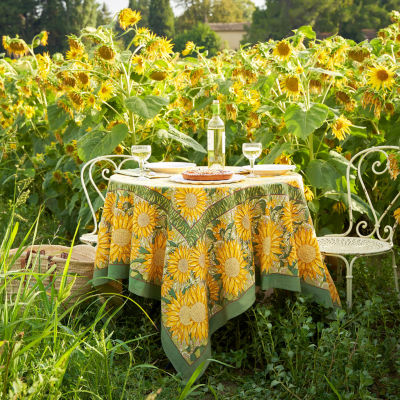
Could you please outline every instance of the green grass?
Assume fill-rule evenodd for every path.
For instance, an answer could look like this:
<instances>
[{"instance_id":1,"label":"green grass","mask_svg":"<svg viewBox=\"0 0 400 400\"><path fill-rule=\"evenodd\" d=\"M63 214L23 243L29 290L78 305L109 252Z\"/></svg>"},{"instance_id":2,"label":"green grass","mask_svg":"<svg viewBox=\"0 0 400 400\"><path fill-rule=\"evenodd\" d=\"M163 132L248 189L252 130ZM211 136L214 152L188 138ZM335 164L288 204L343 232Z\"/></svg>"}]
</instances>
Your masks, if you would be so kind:
<instances>
[{"instance_id":1,"label":"green grass","mask_svg":"<svg viewBox=\"0 0 400 400\"><path fill-rule=\"evenodd\" d=\"M112 306L110 299L105 303L96 293L84 301L69 307L61 300L68 295L68 286L57 294L51 284L45 284L45 276L31 272L13 273L8 270L13 263L6 257L8 249L23 241L23 235L10 225L0 248L0 399L144 399L151 394L158 399L274 399L399 399L400 388L400 309L392 289L392 271L388 262L382 266L382 259L374 258L358 263L354 275L354 307L352 311L338 310L334 320L328 318L329 311L308 298L284 291L275 291L271 297L264 301L262 294L247 312L232 320L212 336L213 358L220 362L212 362L200 380L186 389L162 350L159 331L154 326L160 327L160 303L131 295L122 307ZM18 300L10 301L6 295L6 284L13 278L21 282ZM27 243L40 238L40 228L26 237ZM344 302L344 283L338 286ZM147 317L138 305L146 311ZM380 272L373 271L379 266Z\"/></svg>"}]
</instances>

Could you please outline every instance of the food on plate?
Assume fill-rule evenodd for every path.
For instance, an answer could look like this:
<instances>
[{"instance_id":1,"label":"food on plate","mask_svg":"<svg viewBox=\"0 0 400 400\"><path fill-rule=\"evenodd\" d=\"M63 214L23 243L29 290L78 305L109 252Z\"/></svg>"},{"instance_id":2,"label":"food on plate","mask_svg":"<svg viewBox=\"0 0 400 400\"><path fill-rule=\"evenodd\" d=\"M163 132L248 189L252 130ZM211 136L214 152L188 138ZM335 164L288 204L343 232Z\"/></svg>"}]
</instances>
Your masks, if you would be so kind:
<instances>
[{"instance_id":1,"label":"food on plate","mask_svg":"<svg viewBox=\"0 0 400 400\"><path fill-rule=\"evenodd\" d=\"M182 173L182 177L187 180L206 181L210 181L227 180L231 179L233 175L233 171L226 170L210 169L192 169L186 171Z\"/></svg>"}]
</instances>

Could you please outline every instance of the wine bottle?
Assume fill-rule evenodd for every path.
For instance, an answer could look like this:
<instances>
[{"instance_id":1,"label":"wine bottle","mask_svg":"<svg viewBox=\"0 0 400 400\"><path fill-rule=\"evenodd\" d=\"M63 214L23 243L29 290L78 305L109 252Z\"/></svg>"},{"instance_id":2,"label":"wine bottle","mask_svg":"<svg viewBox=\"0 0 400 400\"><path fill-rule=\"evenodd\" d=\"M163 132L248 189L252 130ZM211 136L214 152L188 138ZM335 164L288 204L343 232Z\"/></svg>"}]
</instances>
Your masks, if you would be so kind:
<instances>
[{"instance_id":1,"label":"wine bottle","mask_svg":"<svg viewBox=\"0 0 400 400\"><path fill-rule=\"evenodd\" d=\"M224 123L220 117L219 100L214 100L212 104L212 117L208 123L207 132L208 168L219 169L223 169L225 165L225 127Z\"/></svg>"}]
</instances>

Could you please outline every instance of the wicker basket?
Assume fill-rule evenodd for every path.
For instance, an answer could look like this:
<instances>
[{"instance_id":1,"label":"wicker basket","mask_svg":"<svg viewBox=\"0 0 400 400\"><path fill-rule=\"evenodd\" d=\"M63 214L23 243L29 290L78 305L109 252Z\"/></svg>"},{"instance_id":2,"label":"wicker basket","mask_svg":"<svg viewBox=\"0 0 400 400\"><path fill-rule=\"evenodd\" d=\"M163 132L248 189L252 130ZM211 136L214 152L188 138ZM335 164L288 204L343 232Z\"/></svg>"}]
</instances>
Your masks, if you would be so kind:
<instances>
[{"instance_id":1,"label":"wicker basket","mask_svg":"<svg viewBox=\"0 0 400 400\"><path fill-rule=\"evenodd\" d=\"M60 287L63 272L70 248L65 246L51 245L35 245L29 247L25 250L11 267L9 271L31 271L37 273L47 273L55 264L55 268L50 275L43 280L43 284L47 285L54 281L54 288L58 291ZM92 286L88 282L92 279L93 275L94 263L96 250L92 247L87 245L78 245L73 248L70 261L66 283L67 284L75 277L75 281L71 290L71 295L68 299L68 303L79 296L81 296L92 290ZM20 285L20 279L13 279L7 286L7 293L10 295L16 294ZM18 249L11 249L9 256L11 258L17 253ZM32 276L29 282L31 287L37 282Z\"/></svg>"}]
</instances>

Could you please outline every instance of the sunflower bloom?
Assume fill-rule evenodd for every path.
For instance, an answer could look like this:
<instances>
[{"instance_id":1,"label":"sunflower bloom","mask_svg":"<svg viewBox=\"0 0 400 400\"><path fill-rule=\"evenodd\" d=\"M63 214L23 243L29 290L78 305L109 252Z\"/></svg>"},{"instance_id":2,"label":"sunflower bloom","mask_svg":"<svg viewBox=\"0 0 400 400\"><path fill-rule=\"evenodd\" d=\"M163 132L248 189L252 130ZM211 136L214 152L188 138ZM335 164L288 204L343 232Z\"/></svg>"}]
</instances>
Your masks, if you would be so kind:
<instances>
[{"instance_id":1,"label":"sunflower bloom","mask_svg":"<svg viewBox=\"0 0 400 400\"><path fill-rule=\"evenodd\" d=\"M141 20L141 15L140 11L133 11L133 10L129 8L124 8L126 9L121 10L119 14L119 22L122 29L125 30L130 26L135 25Z\"/></svg>"},{"instance_id":2,"label":"sunflower bloom","mask_svg":"<svg viewBox=\"0 0 400 400\"><path fill-rule=\"evenodd\" d=\"M6 50L8 54L13 55L17 57L23 56L29 53L29 49L25 42L17 37L9 40L8 36L3 36L3 46Z\"/></svg>"},{"instance_id":3,"label":"sunflower bloom","mask_svg":"<svg viewBox=\"0 0 400 400\"><path fill-rule=\"evenodd\" d=\"M216 257L218 262L217 269L221 276L223 288L226 293L231 295L237 297L239 293L243 291L245 287L247 274L246 263L243 256L243 252L238 241L229 241L224 243L221 247L217 249Z\"/></svg>"},{"instance_id":4,"label":"sunflower bloom","mask_svg":"<svg viewBox=\"0 0 400 400\"><path fill-rule=\"evenodd\" d=\"M400 173L400 171L397 158L396 158L395 154L390 154L388 157L388 168L391 179L396 180L398 176Z\"/></svg>"},{"instance_id":5,"label":"sunflower bloom","mask_svg":"<svg viewBox=\"0 0 400 400\"><path fill-rule=\"evenodd\" d=\"M115 52L112 48L112 47L105 45L101 45L97 50L97 55L102 59L106 61L113 61L115 57Z\"/></svg>"},{"instance_id":6,"label":"sunflower bloom","mask_svg":"<svg viewBox=\"0 0 400 400\"><path fill-rule=\"evenodd\" d=\"M132 60L132 63L137 65L135 67L135 72L139 74L143 74L144 73L145 65L145 61L143 57L139 55L135 55Z\"/></svg>"},{"instance_id":7,"label":"sunflower bloom","mask_svg":"<svg viewBox=\"0 0 400 400\"><path fill-rule=\"evenodd\" d=\"M304 187L304 194L307 201L312 201L314 197L314 193L313 192L310 188L311 187L305 186Z\"/></svg>"},{"instance_id":8,"label":"sunflower bloom","mask_svg":"<svg viewBox=\"0 0 400 400\"><path fill-rule=\"evenodd\" d=\"M42 46L46 46L48 42L48 33L47 31L43 31L42 33L41 31L41 35L40 42Z\"/></svg>"},{"instance_id":9,"label":"sunflower bloom","mask_svg":"<svg viewBox=\"0 0 400 400\"><path fill-rule=\"evenodd\" d=\"M383 66L378 66L370 69L368 76L369 76L369 83L375 90L386 89L390 89L394 83L394 72L391 70Z\"/></svg>"},{"instance_id":10,"label":"sunflower bloom","mask_svg":"<svg viewBox=\"0 0 400 400\"><path fill-rule=\"evenodd\" d=\"M340 117L336 119L332 125L332 132L335 137L340 140L344 139L346 135L350 133L350 126L353 126L352 125L351 121L346 118L342 115L340 115Z\"/></svg>"},{"instance_id":11,"label":"sunflower bloom","mask_svg":"<svg viewBox=\"0 0 400 400\"><path fill-rule=\"evenodd\" d=\"M191 53L195 47L195 45L192 41L188 41L186 44L185 48L182 52L182 55L185 56Z\"/></svg>"},{"instance_id":12,"label":"sunflower bloom","mask_svg":"<svg viewBox=\"0 0 400 400\"><path fill-rule=\"evenodd\" d=\"M397 208L394 212L393 214L395 219L398 224L400 224L400 208Z\"/></svg>"},{"instance_id":13,"label":"sunflower bloom","mask_svg":"<svg viewBox=\"0 0 400 400\"><path fill-rule=\"evenodd\" d=\"M283 92L287 94L290 97L298 97L301 92L301 84L299 78L295 76L286 76L285 78L280 81L281 87Z\"/></svg>"},{"instance_id":14,"label":"sunflower bloom","mask_svg":"<svg viewBox=\"0 0 400 400\"><path fill-rule=\"evenodd\" d=\"M312 229L306 229L302 228L295 235L295 242L296 250L298 261L298 265L299 275L304 278L310 278L311 280L315 279L317 275L322 276L321 270L323 267L322 258L319 249L317 240L313 233Z\"/></svg>"},{"instance_id":15,"label":"sunflower bloom","mask_svg":"<svg viewBox=\"0 0 400 400\"><path fill-rule=\"evenodd\" d=\"M287 60L289 59L291 54L292 54L292 50L290 44L286 41L284 40L277 43L273 51L273 55L276 56L282 60Z\"/></svg>"},{"instance_id":16,"label":"sunflower bloom","mask_svg":"<svg viewBox=\"0 0 400 400\"><path fill-rule=\"evenodd\" d=\"M283 232L277 224L269 220L267 223L259 224L262 225L258 227L258 234L255 240L256 244L255 246L256 254L260 261L261 271L268 272L274 262L279 261L279 256L282 252L281 246L282 242L282 236Z\"/></svg>"},{"instance_id":17,"label":"sunflower bloom","mask_svg":"<svg viewBox=\"0 0 400 400\"><path fill-rule=\"evenodd\" d=\"M98 93L98 95L102 101L106 101L113 96L113 87L111 83L112 82L106 81L104 82L103 82Z\"/></svg>"}]
</instances>

